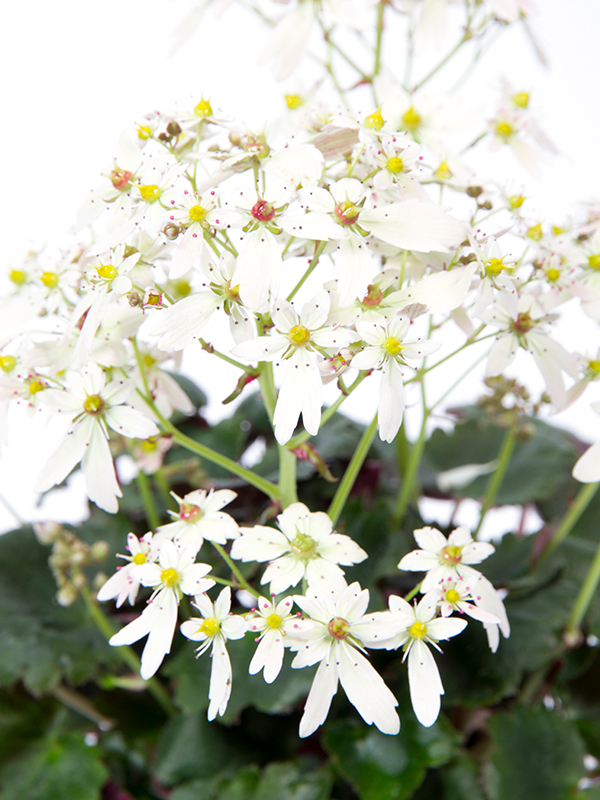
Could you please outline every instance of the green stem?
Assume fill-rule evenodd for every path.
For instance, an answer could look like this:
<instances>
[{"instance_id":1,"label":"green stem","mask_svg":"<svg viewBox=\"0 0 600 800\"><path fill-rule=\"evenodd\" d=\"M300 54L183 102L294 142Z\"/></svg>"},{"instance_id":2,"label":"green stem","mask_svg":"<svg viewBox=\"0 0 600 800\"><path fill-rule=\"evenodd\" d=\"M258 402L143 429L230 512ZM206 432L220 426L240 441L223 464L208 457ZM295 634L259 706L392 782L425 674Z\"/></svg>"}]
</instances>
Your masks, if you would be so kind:
<instances>
[{"instance_id":1,"label":"green stem","mask_svg":"<svg viewBox=\"0 0 600 800\"><path fill-rule=\"evenodd\" d=\"M138 473L136 477L136 482L142 498L146 517L150 530L156 530L161 524L160 518L147 476L141 469L138 469Z\"/></svg>"},{"instance_id":2,"label":"green stem","mask_svg":"<svg viewBox=\"0 0 600 800\"><path fill-rule=\"evenodd\" d=\"M501 447L496 468L489 481L486 490L482 506L481 513L478 524L473 534L473 538L476 539L487 513L494 503L499 490L506 473L516 442L516 429L512 425L507 431Z\"/></svg>"},{"instance_id":3,"label":"green stem","mask_svg":"<svg viewBox=\"0 0 600 800\"><path fill-rule=\"evenodd\" d=\"M574 501L564 516L555 534L548 542L538 557L536 564L538 565L550 555L563 541L569 534L582 515L600 487L600 482L584 484L579 491Z\"/></svg>"},{"instance_id":4,"label":"green stem","mask_svg":"<svg viewBox=\"0 0 600 800\"><path fill-rule=\"evenodd\" d=\"M100 630L108 640L117 632L112 624L92 597L87 586L83 586L80 590L82 598L90 615ZM172 716L178 713L171 703L170 698L164 687L157 678L154 677L145 682L145 686L168 716ZM140 659L129 646L119 646L118 651L124 661L134 672L139 673L141 664Z\"/></svg>"},{"instance_id":5,"label":"green stem","mask_svg":"<svg viewBox=\"0 0 600 800\"><path fill-rule=\"evenodd\" d=\"M219 358L244 372L251 372L248 367L248 366L241 363L223 353L214 349L214 347L201 338L198 338L198 342L206 352Z\"/></svg>"},{"instance_id":6,"label":"green stem","mask_svg":"<svg viewBox=\"0 0 600 800\"><path fill-rule=\"evenodd\" d=\"M375 56L375 60L372 79L379 74L381 67L382 38L384 23L384 11L386 3L382 1L378 4L377 11L376 36Z\"/></svg>"},{"instance_id":7,"label":"green stem","mask_svg":"<svg viewBox=\"0 0 600 800\"><path fill-rule=\"evenodd\" d=\"M159 490L165 505L168 506L171 501L170 490L170 485L163 466L162 466L154 473L153 478Z\"/></svg>"},{"instance_id":8,"label":"green stem","mask_svg":"<svg viewBox=\"0 0 600 800\"><path fill-rule=\"evenodd\" d=\"M423 581L421 581L403 598L408 602L414 598L420 590L422 585Z\"/></svg>"},{"instance_id":9,"label":"green stem","mask_svg":"<svg viewBox=\"0 0 600 800\"><path fill-rule=\"evenodd\" d=\"M470 31L466 31L464 35L451 51L420 81L413 87L412 92L415 92L423 86L455 55L465 42L471 38L471 34Z\"/></svg>"},{"instance_id":10,"label":"green stem","mask_svg":"<svg viewBox=\"0 0 600 800\"><path fill-rule=\"evenodd\" d=\"M599 544L591 566L575 602L565 630L564 637L567 644L575 644L579 637L579 633L580 625L588 609L600 580L600 544Z\"/></svg>"},{"instance_id":11,"label":"green stem","mask_svg":"<svg viewBox=\"0 0 600 800\"><path fill-rule=\"evenodd\" d=\"M279 482L280 500L281 508L284 509L291 504L298 501L296 472L297 460L295 454L290 451L287 446L278 444L279 458Z\"/></svg>"},{"instance_id":12,"label":"green stem","mask_svg":"<svg viewBox=\"0 0 600 800\"><path fill-rule=\"evenodd\" d=\"M243 588L254 596L259 597L260 593L255 590L246 580L227 552L226 552L222 546L215 542L210 542L227 564L231 571L235 576L238 582L239 586Z\"/></svg>"},{"instance_id":13,"label":"green stem","mask_svg":"<svg viewBox=\"0 0 600 800\"><path fill-rule=\"evenodd\" d=\"M286 298L288 303L290 302L317 266L320 257L328 243L325 241L316 243L316 249L313 257L310 262L308 267L304 274Z\"/></svg>"},{"instance_id":14,"label":"green stem","mask_svg":"<svg viewBox=\"0 0 600 800\"><path fill-rule=\"evenodd\" d=\"M365 430L353 455L341 481L338 486L335 494L327 513L332 520L334 527L337 522L368 453L377 430L378 419L376 415L371 423Z\"/></svg>"},{"instance_id":15,"label":"green stem","mask_svg":"<svg viewBox=\"0 0 600 800\"><path fill-rule=\"evenodd\" d=\"M426 425L429 414L425 411L418 439L413 445L407 467L405 472L402 476L402 482L400 491L396 505L392 517L393 522L397 527L401 523L407 508L415 493L416 479L424 448L425 442Z\"/></svg>"}]
</instances>

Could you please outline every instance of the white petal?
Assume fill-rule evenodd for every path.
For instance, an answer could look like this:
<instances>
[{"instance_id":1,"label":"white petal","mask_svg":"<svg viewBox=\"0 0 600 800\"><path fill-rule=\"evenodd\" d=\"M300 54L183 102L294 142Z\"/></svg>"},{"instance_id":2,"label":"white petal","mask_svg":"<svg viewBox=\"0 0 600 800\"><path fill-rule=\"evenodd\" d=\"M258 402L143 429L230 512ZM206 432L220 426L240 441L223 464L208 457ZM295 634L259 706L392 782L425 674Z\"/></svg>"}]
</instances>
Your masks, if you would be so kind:
<instances>
[{"instance_id":1,"label":"white petal","mask_svg":"<svg viewBox=\"0 0 600 800\"><path fill-rule=\"evenodd\" d=\"M148 329L149 334L161 337L158 343L159 348L163 350L181 350L202 335L209 325L215 312L220 310L222 301L214 292L202 292L185 298L166 309L157 312L152 319Z\"/></svg>"},{"instance_id":2,"label":"white petal","mask_svg":"<svg viewBox=\"0 0 600 800\"><path fill-rule=\"evenodd\" d=\"M421 640L415 640L408 655L408 666L409 684L411 700L416 717L425 727L430 727L437 719L440 709L440 698L444 691L435 661L428 647Z\"/></svg>"},{"instance_id":3,"label":"white petal","mask_svg":"<svg viewBox=\"0 0 600 800\"><path fill-rule=\"evenodd\" d=\"M108 442L97 423L92 428L89 444L83 457L81 465L85 479L88 496L96 505L110 513L116 513L118 509L117 497L121 497L122 493L117 480L113 461Z\"/></svg>"},{"instance_id":4,"label":"white petal","mask_svg":"<svg viewBox=\"0 0 600 800\"><path fill-rule=\"evenodd\" d=\"M440 207L432 203L422 203L415 201L408 201L404 203L393 204L361 213L360 218L360 225L385 242L407 250L415 250L426 253L434 251L445 252L457 246L465 236L465 225L450 216Z\"/></svg>"},{"instance_id":5,"label":"white petal","mask_svg":"<svg viewBox=\"0 0 600 800\"><path fill-rule=\"evenodd\" d=\"M574 478L579 481L585 483L592 483L600 480L600 441L593 445L579 458L574 467L572 473Z\"/></svg>"},{"instance_id":6,"label":"white petal","mask_svg":"<svg viewBox=\"0 0 600 800\"><path fill-rule=\"evenodd\" d=\"M304 738L312 734L324 722L327 717L333 697L337 691L338 683L338 669L331 653L329 657L324 658L319 666L309 693L302 718L300 723L299 732L300 737Z\"/></svg>"},{"instance_id":7,"label":"white petal","mask_svg":"<svg viewBox=\"0 0 600 800\"><path fill-rule=\"evenodd\" d=\"M177 603L173 591L167 590L158 594L151 604L155 612L153 616L152 625L142 656L140 674L143 679L147 680L153 676L160 666L164 658L170 651L177 620Z\"/></svg>"},{"instance_id":8,"label":"white petal","mask_svg":"<svg viewBox=\"0 0 600 800\"><path fill-rule=\"evenodd\" d=\"M91 433L91 427L97 424L88 418L74 428L73 433L69 433L50 457L38 476L35 486L35 491L42 492L63 481L72 470L81 460L86 452L88 440Z\"/></svg>"},{"instance_id":9,"label":"white petal","mask_svg":"<svg viewBox=\"0 0 600 800\"><path fill-rule=\"evenodd\" d=\"M269 299L269 293L277 294L280 274L283 263L280 250L274 235L261 226L257 230L249 232L244 239L237 260L238 270L237 274L240 290L240 297L244 305L254 311L258 311Z\"/></svg>"},{"instance_id":10,"label":"white petal","mask_svg":"<svg viewBox=\"0 0 600 800\"><path fill-rule=\"evenodd\" d=\"M378 729L384 733L394 735L398 733L400 728L400 720L395 709L398 704L397 700L376 671L366 659L355 649L342 643L338 650L340 682L349 700L355 707L368 725L375 724Z\"/></svg>"},{"instance_id":11,"label":"white petal","mask_svg":"<svg viewBox=\"0 0 600 800\"><path fill-rule=\"evenodd\" d=\"M231 694L232 674L230 659L222 636L214 638L212 651L211 655L212 659L212 664L209 691L209 698L210 702L207 717L209 721L214 720L218 712L221 717L225 712L229 698Z\"/></svg>"},{"instance_id":12,"label":"white petal","mask_svg":"<svg viewBox=\"0 0 600 800\"><path fill-rule=\"evenodd\" d=\"M358 298L364 297L373 274L374 264L370 250L359 235L350 235L349 238L341 241L333 255L338 281L339 295L339 302L342 307L350 305Z\"/></svg>"},{"instance_id":13,"label":"white petal","mask_svg":"<svg viewBox=\"0 0 600 800\"><path fill-rule=\"evenodd\" d=\"M384 441L392 442L401 426L405 402L402 379L400 368L394 359L388 359L383 366L380 387L378 417L380 439Z\"/></svg>"},{"instance_id":14,"label":"white petal","mask_svg":"<svg viewBox=\"0 0 600 800\"><path fill-rule=\"evenodd\" d=\"M126 437L145 439L159 434L160 432L155 423L138 410L129 406L121 405L106 410L104 414L104 418L109 426L116 432Z\"/></svg>"}]
</instances>

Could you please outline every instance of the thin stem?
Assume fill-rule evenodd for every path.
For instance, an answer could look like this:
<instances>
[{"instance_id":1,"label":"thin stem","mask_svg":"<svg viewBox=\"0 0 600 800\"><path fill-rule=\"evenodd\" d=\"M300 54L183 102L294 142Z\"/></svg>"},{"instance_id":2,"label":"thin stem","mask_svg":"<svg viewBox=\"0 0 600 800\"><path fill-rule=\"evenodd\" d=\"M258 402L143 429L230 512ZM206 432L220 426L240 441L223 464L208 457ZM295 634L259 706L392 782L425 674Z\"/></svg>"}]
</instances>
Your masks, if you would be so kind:
<instances>
[{"instance_id":1,"label":"thin stem","mask_svg":"<svg viewBox=\"0 0 600 800\"><path fill-rule=\"evenodd\" d=\"M375 78L379 73L381 69L382 39L383 39L384 17L385 2L381 1L377 8L377 12L375 58L373 73L372 78Z\"/></svg>"},{"instance_id":2,"label":"thin stem","mask_svg":"<svg viewBox=\"0 0 600 800\"><path fill-rule=\"evenodd\" d=\"M403 598L408 602L413 599L420 590L422 585L423 581L421 581Z\"/></svg>"},{"instance_id":3,"label":"thin stem","mask_svg":"<svg viewBox=\"0 0 600 800\"><path fill-rule=\"evenodd\" d=\"M580 518L600 487L600 482L584 484L579 491L575 499L564 516L555 534L548 542L538 557L536 564L538 565L564 541Z\"/></svg>"},{"instance_id":4,"label":"thin stem","mask_svg":"<svg viewBox=\"0 0 600 800\"><path fill-rule=\"evenodd\" d=\"M260 597L260 593L255 590L246 580L227 552L224 549L221 545L213 541L211 543L224 560L236 578L240 587L241 587L256 597Z\"/></svg>"},{"instance_id":5,"label":"thin stem","mask_svg":"<svg viewBox=\"0 0 600 800\"><path fill-rule=\"evenodd\" d=\"M513 453L516 442L516 428L512 425L507 431L502 444L498 458L497 466L491 477L486 490L478 524L473 534L473 538L476 539L486 516L489 510L493 505L504 478Z\"/></svg>"},{"instance_id":6,"label":"thin stem","mask_svg":"<svg viewBox=\"0 0 600 800\"><path fill-rule=\"evenodd\" d=\"M467 30L459 41L451 51L420 81L413 87L412 92L415 92L427 83L436 73L455 55L465 42L469 40L472 36L471 32Z\"/></svg>"},{"instance_id":7,"label":"thin stem","mask_svg":"<svg viewBox=\"0 0 600 800\"><path fill-rule=\"evenodd\" d=\"M378 418L376 414L374 419L364 432L346 470L343 477L338 486L335 494L327 513L331 519L334 526L337 522L368 453L377 429Z\"/></svg>"},{"instance_id":8,"label":"thin stem","mask_svg":"<svg viewBox=\"0 0 600 800\"><path fill-rule=\"evenodd\" d=\"M98 604L91 596L88 587L84 585L80 590L82 598L90 615L100 630L108 640L117 632L106 616ZM168 716L174 716L177 712L171 702L170 698L164 687L157 678L154 677L145 682L145 686ZM119 646L118 651L124 662L135 672L139 673L141 664L140 659L129 646Z\"/></svg>"},{"instance_id":9,"label":"thin stem","mask_svg":"<svg viewBox=\"0 0 600 800\"><path fill-rule=\"evenodd\" d=\"M324 241L325 242L318 242L316 248L315 253L309 264L307 269L304 274L286 298L288 303L290 302L317 266L320 257L328 242Z\"/></svg>"},{"instance_id":10,"label":"thin stem","mask_svg":"<svg viewBox=\"0 0 600 800\"><path fill-rule=\"evenodd\" d=\"M578 640L580 625L588 609L600 580L600 544L599 544L594 557L593 561L572 609L564 634L564 638L567 644L574 644Z\"/></svg>"},{"instance_id":11,"label":"thin stem","mask_svg":"<svg viewBox=\"0 0 600 800\"><path fill-rule=\"evenodd\" d=\"M148 479L145 473L139 468L136 478L136 482L142 498L146 517L150 530L156 530L161 524L160 518Z\"/></svg>"},{"instance_id":12,"label":"thin stem","mask_svg":"<svg viewBox=\"0 0 600 800\"><path fill-rule=\"evenodd\" d=\"M198 338L198 341L201 346L206 352L219 358L244 372L250 372L248 366L241 363L225 354L218 351L210 344L201 338Z\"/></svg>"}]
</instances>

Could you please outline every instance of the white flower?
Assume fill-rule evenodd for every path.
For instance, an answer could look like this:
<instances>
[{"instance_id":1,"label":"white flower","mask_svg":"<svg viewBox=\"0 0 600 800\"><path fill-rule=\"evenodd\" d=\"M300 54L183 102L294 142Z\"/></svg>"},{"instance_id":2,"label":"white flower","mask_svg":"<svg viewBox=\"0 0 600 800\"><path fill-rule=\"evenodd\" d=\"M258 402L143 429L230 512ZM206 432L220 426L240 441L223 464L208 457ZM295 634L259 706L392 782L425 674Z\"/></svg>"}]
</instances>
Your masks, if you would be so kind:
<instances>
[{"instance_id":1,"label":"white flower","mask_svg":"<svg viewBox=\"0 0 600 800\"><path fill-rule=\"evenodd\" d=\"M356 583L345 587L345 583L332 590L310 588L305 596L298 595L293 598L313 623L310 629L298 635L298 641L289 645L298 652L291 666L296 669L320 663L307 699L299 731L301 737L310 736L325 720L340 681L349 700L356 708L367 724L373 724L384 733L393 735L399 732L400 722L396 709L397 700L367 659L359 652L364 644L380 637L390 636L387 621L380 620L381 615L365 615L370 594Z\"/></svg>"},{"instance_id":2,"label":"white flower","mask_svg":"<svg viewBox=\"0 0 600 800\"><path fill-rule=\"evenodd\" d=\"M291 613L294 598L286 597L277 604L261 596L258 600L258 609L253 609L246 619L247 628L248 632L258 632L258 645L249 667L249 674L255 674L264 669L263 677L266 683L272 683L280 672L283 661L284 649L287 643L284 639L290 635L296 635L312 624Z\"/></svg>"},{"instance_id":3,"label":"white flower","mask_svg":"<svg viewBox=\"0 0 600 800\"><path fill-rule=\"evenodd\" d=\"M275 436L279 444L284 444L291 438L301 413L305 429L313 435L317 434L320 425L322 398L322 383L319 365L323 358L321 348L331 348L338 351L349 344L354 337L350 331L325 325L330 307L329 297L324 291L305 304L299 316L289 302L281 300L275 304L271 315L276 329L267 336L263 336L239 344L231 351L233 355L252 361L273 361L281 359L285 361L287 368L278 397L273 419Z\"/></svg>"},{"instance_id":4,"label":"white flower","mask_svg":"<svg viewBox=\"0 0 600 800\"><path fill-rule=\"evenodd\" d=\"M131 555L127 556L120 555L118 556L127 560L128 564L117 568L117 572L106 581L97 593L97 600L101 602L116 598L116 607L119 608L127 598L130 604L134 606L140 586L136 568L149 561L155 561L158 554L156 550L152 550L153 533L149 532L139 539L133 533L129 533L127 539L127 549Z\"/></svg>"},{"instance_id":5,"label":"white flower","mask_svg":"<svg viewBox=\"0 0 600 800\"><path fill-rule=\"evenodd\" d=\"M223 545L229 539L235 539L238 535L238 528L237 524L230 515L221 511L224 506L232 502L238 496L234 491L225 489L215 491L211 489L208 493L204 490L195 490L185 495L183 499L171 491L171 494L179 504L179 512L168 511L169 515L174 518L173 522L158 527L155 539L158 545L167 539L171 539L179 546L185 546L193 544L199 551L205 538Z\"/></svg>"},{"instance_id":6,"label":"white flower","mask_svg":"<svg viewBox=\"0 0 600 800\"><path fill-rule=\"evenodd\" d=\"M471 578L474 572L479 576L477 572L464 565L479 564L496 551L491 543L473 541L470 532L464 525L453 530L448 539L437 529L428 526L414 531L415 540L421 549L412 551L403 557L397 567L402 570L427 572L421 587L423 592L428 592L438 586L449 577L457 580L462 577Z\"/></svg>"},{"instance_id":7,"label":"white flower","mask_svg":"<svg viewBox=\"0 0 600 800\"><path fill-rule=\"evenodd\" d=\"M411 700L416 717L426 727L433 725L439 714L441 696L444 692L437 665L427 645L430 644L441 652L437 643L459 634L468 625L465 620L441 617L434 619L437 610L438 596L436 592L430 592L421 599L416 607L410 606L403 598L393 595L389 598L389 606L392 617L400 630L398 635L386 643L386 649L405 646L405 654L403 660L408 657L408 671Z\"/></svg>"},{"instance_id":8,"label":"white flower","mask_svg":"<svg viewBox=\"0 0 600 800\"><path fill-rule=\"evenodd\" d=\"M80 461L89 498L99 506L110 513L115 513L118 509L117 497L123 496L117 481L108 441L110 428L122 436L143 439L160 434L157 426L139 411L124 403L134 388L133 383L116 380L106 384L105 372L93 363L82 374L72 373L70 377L70 391L50 389L43 391L43 400L56 411L72 415L73 421L66 437L50 457L37 479L36 491L43 492L62 482Z\"/></svg>"},{"instance_id":9,"label":"white flower","mask_svg":"<svg viewBox=\"0 0 600 800\"><path fill-rule=\"evenodd\" d=\"M600 441L590 447L578 460L575 465L572 473L574 478L579 481L585 483L590 483L600 481ZM592 407L600 414L600 403L593 403Z\"/></svg>"},{"instance_id":10,"label":"white flower","mask_svg":"<svg viewBox=\"0 0 600 800\"><path fill-rule=\"evenodd\" d=\"M181 633L189 639L203 643L196 651L198 657L212 646L211 655L212 661L209 694L208 720L213 721L218 713L221 717L225 712L232 688L232 672L230 659L226 647L226 640L242 638L247 630L243 617L230 614L231 600L231 590L226 586L220 593L214 605L206 594L197 594L193 603L202 614L202 618L193 618L181 624Z\"/></svg>"},{"instance_id":11,"label":"white flower","mask_svg":"<svg viewBox=\"0 0 600 800\"><path fill-rule=\"evenodd\" d=\"M402 366L406 364L405 358L422 358L436 351L442 345L431 340L406 339L410 324L410 318L400 316L385 325L374 322L356 322L356 329L367 345L352 358L351 366L361 370L381 369L382 375L380 385L378 414L379 434L382 440L392 442L402 422L405 403L402 379Z\"/></svg>"},{"instance_id":12,"label":"white flower","mask_svg":"<svg viewBox=\"0 0 600 800\"><path fill-rule=\"evenodd\" d=\"M210 565L194 562L197 550L192 546L179 551L171 541L165 541L161 546L157 563L147 562L137 567L137 578L143 586L153 587L155 590L142 614L110 638L109 643L114 646L129 645L148 635L148 638L142 654L140 675L145 680L151 678L159 668L164 658L170 651L176 624L179 593L191 595L204 592L215 585L213 580L204 577L211 569Z\"/></svg>"},{"instance_id":13,"label":"white flower","mask_svg":"<svg viewBox=\"0 0 600 800\"><path fill-rule=\"evenodd\" d=\"M437 592L439 609L442 616L448 618L454 611L465 614L476 620L486 623L498 624L500 620L494 615L487 612L473 604L474 600L474 594L480 599L477 590L478 584L482 576L476 577L472 580L467 580L462 577L458 579L449 576L432 591Z\"/></svg>"},{"instance_id":14,"label":"white flower","mask_svg":"<svg viewBox=\"0 0 600 800\"><path fill-rule=\"evenodd\" d=\"M330 518L323 512L311 512L303 503L292 503L277 518L280 531L260 525L240 529L241 536L232 543L231 558L245 561L270 562L261 580L262 584L270 582L272 593L278 594L291 586L296 586L304 577L311 586L338 586L343 582L343 572L337 564L350 565L362 562L368 555L349 537L332 531L333 526Z\"/></svg>"}]
</instances>

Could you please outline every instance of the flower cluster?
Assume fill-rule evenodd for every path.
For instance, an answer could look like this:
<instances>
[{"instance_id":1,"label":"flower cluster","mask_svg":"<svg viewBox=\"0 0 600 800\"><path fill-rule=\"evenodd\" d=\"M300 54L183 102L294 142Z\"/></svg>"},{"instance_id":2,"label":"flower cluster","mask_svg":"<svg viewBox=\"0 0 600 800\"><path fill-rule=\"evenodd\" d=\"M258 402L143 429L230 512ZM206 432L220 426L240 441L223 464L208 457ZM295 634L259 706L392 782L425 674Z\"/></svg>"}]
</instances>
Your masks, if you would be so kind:
<instances>
[{"instance_id":1,"label":"flower cluster","mask_svg":"<svg viewBox=\"0 0 600 800\"><path fill-rule=\"evenodd\" d=\"M282 669L285 647L296 654L290 666L295 669L318 665L300 724L300 737L310 736L325 720L339 683L364 720L390 735L400 729L396 698L367 658L367 649L403 649L408 662L410 692L416 716L424 726L431 726L438 717L443 686L428 644L439 650L438 642L453 637L465 629L467 621L452 614L467 615L484 623L492 651L498 647L498 626L507 637L511 633L501 598L486 578L470 566L485 559L494 549L491 544L474 542L465 527L454 531L448 540L432 527L415 531L415 539L424 548L404 556L398 568L428 571L420 587L425 596L414 607L401 597L390 595L388 611L367 613L370 592L355 582L348 585L340 565L359 563L368 556L350 537L333 532L330 518L322 512L312 512L302 503L293 503L277 518L279 529L259 525L239 530L232 517L219 509L235 498L233 493L221 489L206 497L204 492L193 492L180 501L179 520L141 538L129 534L127 563L101 587L97 599L135 602L140 585L154 589L143 612L110 639L112 645L130 644L147 636L141 663L141 677L151 679L171 647L177 620L177 607L182 594L194 596L193 604L201 614L181 623L181 634L198 643L197 657L210 649L212 658L208 719L224 714L232 691L232 668L226 642L256 633L257 648L248 668L251 675L263 671L264 681L272 684ZM200 533L203 521L213 543L232 538L231 558L244 561L269 562L260 583L271 583L271 600L258 595L256 607L244 615L231 613L231 587L224 587L214 602L206 594L216 584L209 576L211 566L196 561L203 539ZM276 596L303 581L305 592L276 600ZM293 614L294 604L301 610Z\"/></svg>"}]
</instances>

